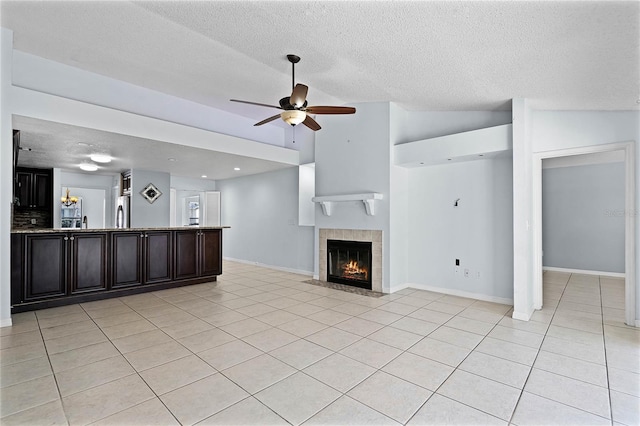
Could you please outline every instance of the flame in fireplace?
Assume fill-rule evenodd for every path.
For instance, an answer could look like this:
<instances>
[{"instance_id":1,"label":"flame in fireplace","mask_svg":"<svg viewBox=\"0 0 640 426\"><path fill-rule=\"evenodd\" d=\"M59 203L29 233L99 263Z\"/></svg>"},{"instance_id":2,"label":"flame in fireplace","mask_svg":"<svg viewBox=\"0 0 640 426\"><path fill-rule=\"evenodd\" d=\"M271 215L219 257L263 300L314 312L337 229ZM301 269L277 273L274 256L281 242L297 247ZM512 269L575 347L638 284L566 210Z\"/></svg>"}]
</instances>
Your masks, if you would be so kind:
<instances>
[{"instance_id":1,"label":"flame in fireplace","mask_svg":"<svg viewBox=\"0 0 640 426\"><path fill-rule=\"evenodd\" d=\"M342 277L346 278L365 280L369 279L368 278L368 270L365 268L361 268L357 261L351 260L343 265L343 272Z\"/></svg>"}]
</instances>

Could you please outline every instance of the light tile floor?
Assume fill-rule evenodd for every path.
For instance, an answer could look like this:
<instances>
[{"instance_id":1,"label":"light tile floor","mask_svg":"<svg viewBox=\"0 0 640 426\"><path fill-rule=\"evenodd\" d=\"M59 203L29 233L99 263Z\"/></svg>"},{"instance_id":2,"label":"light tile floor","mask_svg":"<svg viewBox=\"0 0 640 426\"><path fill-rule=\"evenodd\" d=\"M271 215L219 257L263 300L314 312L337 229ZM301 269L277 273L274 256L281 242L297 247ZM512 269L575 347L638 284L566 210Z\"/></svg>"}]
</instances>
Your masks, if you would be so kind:
<instances>
[{"instance_id":1,"label":"light tile floor","mask_svg":"<svg viewBox=\"0 0 640 426\"><path fill-rule=\"evenodd\" d=\"M624 284L621 279L550 272L544 274L544 309L535 313L530 323L512 320L510 306L409 289L376 299L306 284L308 277L226 261L218 282L14 315L14 326L0 329L0 424L74 424L126 425L215 424L516 424L613 424L636 425L640 423L640 330L623 325Z\"/></svg>"}]
</instances>

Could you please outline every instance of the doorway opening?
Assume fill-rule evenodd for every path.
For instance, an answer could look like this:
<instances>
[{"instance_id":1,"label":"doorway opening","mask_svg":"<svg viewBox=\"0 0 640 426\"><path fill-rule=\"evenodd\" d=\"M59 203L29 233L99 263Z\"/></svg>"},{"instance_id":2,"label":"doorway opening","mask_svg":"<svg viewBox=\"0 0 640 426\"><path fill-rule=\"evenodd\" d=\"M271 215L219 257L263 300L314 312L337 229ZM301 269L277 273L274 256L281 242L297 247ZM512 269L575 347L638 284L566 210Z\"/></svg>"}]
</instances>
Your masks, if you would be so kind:
<instances>
[{"instance_id":1,"label":"doorway opening","mask_svg":"<svg viewBox=\"0 0 640 426\"><path fill-rule=\"evenodd\" d=\"M543 305L543 276L542 193L542 178L543 160L567 158L580 155L604 153L610 156L616 156L615 152L620 152L624 162L624 208L620 214L624 217L624 267L625 289L625 324L635 326L636 299L635 226L635 207L636 199L634 178L635 174L635 147L633 142L619 143L553 151L541 152L534 154L533 175L533 195L534 223L533 244L535 260L534 267L534 309L541 309Z\"/></svg>"}]
</instances>

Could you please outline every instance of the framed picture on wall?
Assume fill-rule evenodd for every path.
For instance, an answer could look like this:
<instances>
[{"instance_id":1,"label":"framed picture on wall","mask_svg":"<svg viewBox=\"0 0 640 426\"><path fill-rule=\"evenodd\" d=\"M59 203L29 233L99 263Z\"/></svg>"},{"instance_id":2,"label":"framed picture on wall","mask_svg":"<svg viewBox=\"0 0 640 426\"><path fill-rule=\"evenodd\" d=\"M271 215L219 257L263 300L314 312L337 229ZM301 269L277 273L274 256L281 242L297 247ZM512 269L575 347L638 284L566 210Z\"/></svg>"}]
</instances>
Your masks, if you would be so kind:
<instances>
[{"instance_id":1,"label":"framed picture on wall","mask_svg":"<svg viewBox=\"0 0 640 426\"><path fill-rule=\"evenodd\" d=\"M152 204L153 203L162 195L161 191L156 188L152 183L149 183L140 193L148 202Z\"/></svg>"}]
</instances>

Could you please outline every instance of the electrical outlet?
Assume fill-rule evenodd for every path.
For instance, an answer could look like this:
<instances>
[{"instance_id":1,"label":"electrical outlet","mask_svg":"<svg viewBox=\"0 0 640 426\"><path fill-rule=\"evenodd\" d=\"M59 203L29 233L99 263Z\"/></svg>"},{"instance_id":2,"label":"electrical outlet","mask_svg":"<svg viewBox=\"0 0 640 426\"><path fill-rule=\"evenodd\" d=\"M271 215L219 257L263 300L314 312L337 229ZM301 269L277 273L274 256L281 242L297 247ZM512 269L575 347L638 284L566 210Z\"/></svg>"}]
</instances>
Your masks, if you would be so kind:
<instances>
[{"instance_id":1,"label":"electrical outlet","mask_svg":"<svg viewBox=\"0 0 640 426\"><path fill-rule=\"evenodd\" d=\"M464 276L465 278L469 278L470 271L468 270L470 269L464 269Z\"/></svg>"},{"instance_id":2,"label":"electrical outlet","mask_svg":"<svg viewBox=\"0 0 640 426\"><path fill-rule=\"evenodd\" d=\"M33 218L35 219L31 219L31 221L30 221L32 225L36 225L37 223L37 219Z\"/></svg>"}]
</instances>

